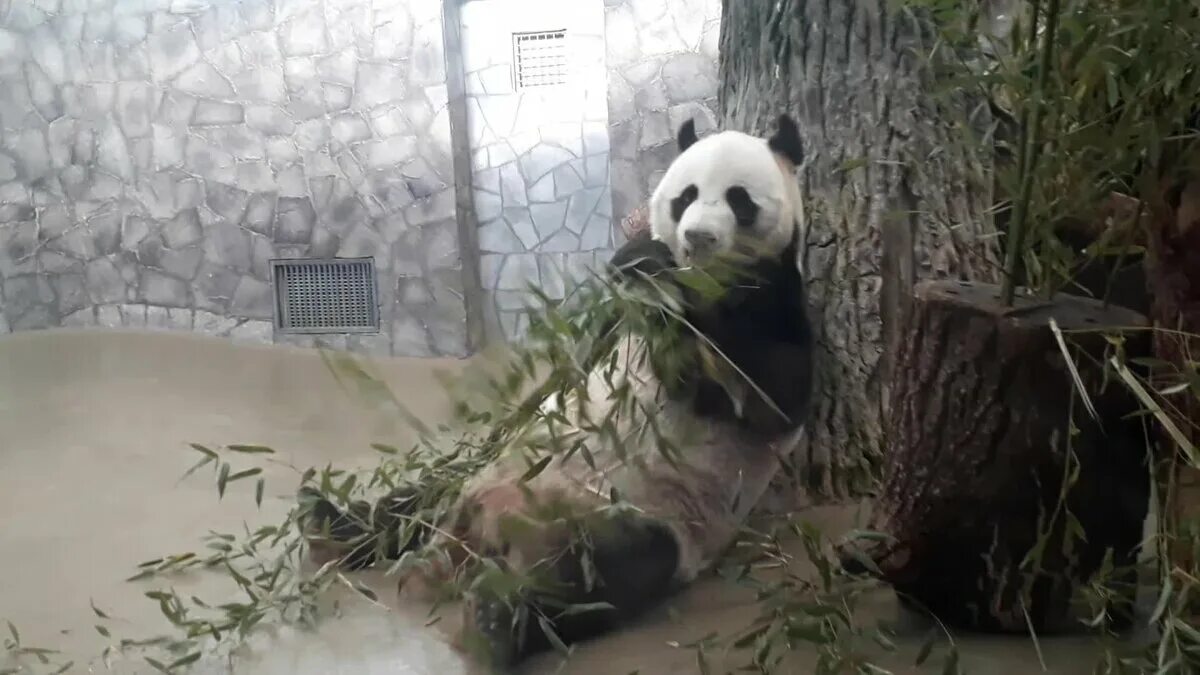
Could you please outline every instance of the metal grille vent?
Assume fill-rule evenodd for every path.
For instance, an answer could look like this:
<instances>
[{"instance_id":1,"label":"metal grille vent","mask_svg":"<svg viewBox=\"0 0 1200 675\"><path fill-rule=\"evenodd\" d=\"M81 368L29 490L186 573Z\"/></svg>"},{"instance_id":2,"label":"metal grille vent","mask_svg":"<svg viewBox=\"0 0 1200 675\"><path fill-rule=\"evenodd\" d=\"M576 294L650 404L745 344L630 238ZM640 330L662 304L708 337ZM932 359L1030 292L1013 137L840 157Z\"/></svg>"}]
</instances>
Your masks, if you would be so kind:
<instances>
[{"instance_id":1,"label":"metal grille vent","mask_svg":"<svg viewBox=\"0 0 1200 675\"><path fill-rule=\"evenodd\" d=\"M272 267L276 300L276 328L285 333L351 333L376 332L380 329L376 289L376 277L373 257L353 259L272 260Z\"/></svg>"},{"instance_id":2,"label":"metal grille vent","mask_svg":"<svg viewBox=\"0 0 1200 675\"><path fill-rule=\"evenodd\" d=\"M568 59L566 30L519 33L513 33L515 85L519 89L565 85L568 80Z\"/></svg>"}]
</instances>

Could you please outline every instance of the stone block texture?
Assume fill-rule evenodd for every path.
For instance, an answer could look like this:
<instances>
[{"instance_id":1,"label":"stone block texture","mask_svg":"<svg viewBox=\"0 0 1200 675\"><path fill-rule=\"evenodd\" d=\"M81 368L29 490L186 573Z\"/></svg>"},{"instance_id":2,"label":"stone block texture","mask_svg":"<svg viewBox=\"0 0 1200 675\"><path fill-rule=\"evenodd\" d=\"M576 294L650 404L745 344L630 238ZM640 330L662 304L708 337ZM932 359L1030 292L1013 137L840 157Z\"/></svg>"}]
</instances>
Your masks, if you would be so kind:
<instances>
[{"instance_id":1,"label":"stone block texture","mask_svg":"<svg viewBox=\"0 0 1200 675\"><path fill-rule=\"evenodd\" d=\"M249 341L328 342L349 349L395 355L463 355L467 350L462 256L457 228L441 0L0 0L0 331L91 325L198 331ZM271 258L375 256L383 326L380 335L293 337L274 335L270 266ZM558 174L561 165L555 155L535 154L503 167L511 193L512 171ZM529 228L549 225L526 218Z\"/></svg>"},{"instance_id":2,"label":"stone block texture","mask_svg":"<svg viewBox=\"0 0 1200 675\"><path fill-rule=\"evenodd\" d=\"M461 7L462 50L472 162L471 170L486 328L490 336L511 340L520 338L527 321L524 310L536 301L531 286L558 301L574 286L571 282L610 257L615 246L609 174L609 139L603 3L599 0L566 3L559 0L470 0ZM534 45L560 57L560 83L534 87L519 79L518 72L536 72L540 62L532 51L522 56L514 35L540 32L562 34Z\"/></svg>"},{"instance_id":3,"label":"stone block texture","mask_svg":"<svg viewBox=\"0 0 1200 675\"><path fill-rule=\"evenodd\" d=\"M694 118L700 135L714 130L717 92L717 59L722 0L605 0L606 54L608 77L608 113L611 144L611 170L612 210L617 223L646 201L677 152L674 140L677 129L687 118Z\"/></svg>"},{"instance_id":4,"label":"stone block texture","mask_svg":"<svg viewBox=\"0 0 1200 675\"><path fill-rule=\"evenodd\" d=\"M476 343L479 323L491 338L514 339L522 334L532 284L554 299L567 296L578 279L607 260L622 235L614 224L644 201L674 154L673 132L686 117L695 117L702 133L713 127L720 0L472 0L448 6L434 0L0 0L0 332L67 325L197 331L246 341L318 344L382 355L464 355ZM374 256L379 276L381 332L377 335L287 336L273 331L272 258ZM513 33L565 30L566 78L557 86L517 87Z\"/></svg>"}]
</instances>

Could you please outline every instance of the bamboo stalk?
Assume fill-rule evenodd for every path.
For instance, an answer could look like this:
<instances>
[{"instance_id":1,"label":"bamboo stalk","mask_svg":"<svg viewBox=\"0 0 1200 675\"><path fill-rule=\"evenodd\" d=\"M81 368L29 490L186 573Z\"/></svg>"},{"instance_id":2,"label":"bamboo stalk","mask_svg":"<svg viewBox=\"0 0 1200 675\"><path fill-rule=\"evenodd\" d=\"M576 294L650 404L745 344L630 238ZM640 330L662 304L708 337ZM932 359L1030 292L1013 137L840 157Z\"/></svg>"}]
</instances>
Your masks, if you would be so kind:
<instances>
[{"instance_id":1,"label":"bamboo stalk","mask_svg":"<svg viewBox=\"0 0 1200 675\"><path fill-rule=\"evenodd\" d=\"M1053 57L1061 0L1049 0L1046 16L1046 27L1035 88L1032 114L1029 115L1028 125L1022 123L1021 145L1018 149L1021 184L1017 202L1014 204L1013 221L1010 228L1005 260L1004 278L1001 287L1001 300L1007 306L1011 306L1015 296L1015 282L1017 269L1021 260L1027 228L1028 208L1032 193L1032 183L1038 160L1041 143L1041 122L1044 109L1043 101ZM1037 2L1030 28L1031 44L1037 30ZM1022 112L1023 123L1027 113Z\"/></svg>"}]
</instances>

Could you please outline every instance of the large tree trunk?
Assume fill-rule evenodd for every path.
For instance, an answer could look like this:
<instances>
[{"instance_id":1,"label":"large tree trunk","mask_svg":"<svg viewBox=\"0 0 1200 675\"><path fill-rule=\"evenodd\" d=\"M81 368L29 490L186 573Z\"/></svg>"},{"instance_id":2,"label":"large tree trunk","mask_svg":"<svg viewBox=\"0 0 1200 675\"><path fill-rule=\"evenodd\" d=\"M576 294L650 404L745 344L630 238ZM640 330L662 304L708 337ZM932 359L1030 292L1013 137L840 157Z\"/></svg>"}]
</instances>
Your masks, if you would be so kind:
<instances>
[{"instance_id":1,"label":"large tree trunk","mask_svg":"<svg viewBox=\"0 0 1200 675\"><path fill-rule=\"evenodd\" d=\"M990 181L981 180L986 164L967 152L959 119L983 127L989 124L987 107L967 98L950 99L935 91L924 58L933 42L931 28L910 11L891 12L887 0L725 0L721 31L719 104L725 127L761 133L784 111L793 114L800 125L807 156L800 178L809 218L802 257L818 344L814 403L797 463L808 468L808 485L841 491L867 470L881 449L889 364L914 282L923 277L994 280L998 270L989 209L993 202Z\"/></svg>"},{"instance_id":2,"label":"large tree trunk","mask_svg":"<svg viewBox=\"0 0 1200 675\"><path fill-rule=\"evenodd\" d=\"M1150 217L1144 221L1147 247L1146 269L1152 303L1153 318L1160 329L1155 335L1155 352L1176 374L1195 367L1187 362L1195 361L1200 350L1200 288L1200 181L1193 170L1186 180L1164 180L1160 192L1149 200ZM1163 478L1172 478L1165 517L1166 530L1173 535L1170 545L1171 563L1194 574L1200 567L1197 550L1200 544L1193 533L1200 527L1200 468L1189 463L1170 435L1162 433L1163 445L1173 450L1167 457L1167 470ZM1174 399L1179 406L1177 427L1194 447L1200 442L1200 403L1191 395Z\"/></svg>"}]
</instances>

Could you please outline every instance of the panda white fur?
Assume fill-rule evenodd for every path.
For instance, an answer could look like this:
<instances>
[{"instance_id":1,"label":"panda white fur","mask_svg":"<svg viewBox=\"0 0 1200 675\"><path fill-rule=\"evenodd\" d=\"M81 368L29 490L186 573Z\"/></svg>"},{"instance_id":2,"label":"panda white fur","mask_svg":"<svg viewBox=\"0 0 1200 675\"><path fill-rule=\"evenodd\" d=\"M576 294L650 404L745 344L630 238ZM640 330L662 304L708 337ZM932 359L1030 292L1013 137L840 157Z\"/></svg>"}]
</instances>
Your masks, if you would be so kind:
<instances>
[{"instance_id":1,"label":"panda white fur","mask_svg":"<svg viewBox=\"0 0 1200 675\"><path fill-rule=\"evenodd\" d=\"M423 545L448 550L453 564L463 559L456 540L520 572L535 564L557 584L555 591L530 593L520 599L525 614L545 617L565 643L583 640L623 624L708 568L727 548L779 468L779 458L790 450L807 414L811 376L811 339L798 251L804 219L793 170L801 160L800 138L794 122L785 114L770 140L728 130L698 140L691 120L680 128L677 139L681 153L666 172L650 201L650 235L630 240L612 259L612 270L634 284L640 275L695 265L738 252L755 282L733 287L717 301L689 303L686 319L756 386L730 387L710 379L697 368L687 386L664 387L648 366L633 366L612 384L628 379L636 396L652 410L664 436L679 440L681 461L669 463L651 440L626 450L624 461L606 449L603 439L589 439L594 469L578 454L554 461L521 487L517 484L530 465L518 452L506 454L468 482L452 517ZM508 665L551 645L537 625L517 626L512 598L489 597L479 591L467 598L464 629L477 631L497 665ZM533 499L588 510L609 505L614 488L627 508L583 519L589 541L587 570L573 534L531 518L524 528L503 528L504 519L523 516ZM336 539L362 533L334 505L311 494L313 512ZM612 403L607 379L596 371L589 379L587 413L598 420ZM564 604L607 603L612 608L567 615L559 610ZM390 495L375 511L401 510L410 492ZM616 345L622 356L639 348L639 337L629 336ZM568 400L562 413L578 421L584 405ZM374 548L345 562L353 566L371 564ZM372 509L362 502L355 507L361 517ZM556 434L584 433L577 428Z\"/></svg>"}]
</instances>

